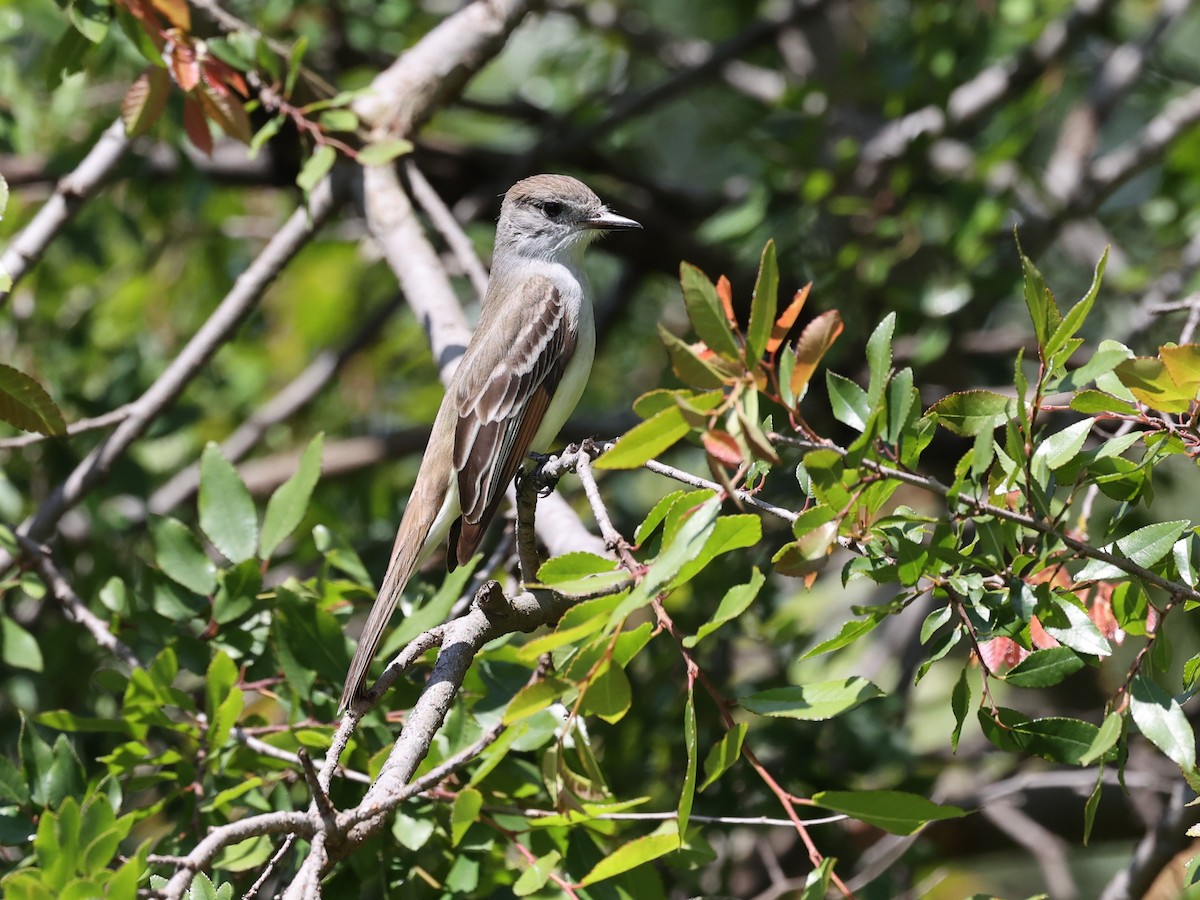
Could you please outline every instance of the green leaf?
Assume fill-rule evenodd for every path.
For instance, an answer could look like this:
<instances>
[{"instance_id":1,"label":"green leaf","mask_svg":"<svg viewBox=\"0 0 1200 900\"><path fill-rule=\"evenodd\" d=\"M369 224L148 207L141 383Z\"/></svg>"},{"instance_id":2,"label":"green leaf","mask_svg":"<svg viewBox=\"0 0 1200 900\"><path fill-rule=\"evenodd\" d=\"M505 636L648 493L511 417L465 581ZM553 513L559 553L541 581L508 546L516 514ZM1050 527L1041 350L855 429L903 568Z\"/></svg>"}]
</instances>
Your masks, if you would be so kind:
<instances>
[{"instance_id":1,"label":"green leaf","mask_svg":"<svg viewBox=\"0 0 1200 900\"><path fill-rule=\"evenodd\" d=\"M869 410L874 410L879 404L890 373L892 361L892 342L897 314L893 312L888 314L876 328L868 340L866 349L870 378L867 394Z\"/></svg>"},{"instance_id":2,"label":"green leaf","mask_svg":"<svg viewBox=\"0 0 1200 900\"><path fill-rule=\"evenodd\" d=\"M1115 397L1099 390L1090 389L1079 392L1071 399L1070 406L1072 410L1088 415L1093 415L1103 413L1115 413L1125 415L1136 415L1136 407L1124 400Z\"/></svg>"},{"instance_id":3,"label":"green leaf","mask_svg":"<svg viewBox=\"0 0 1200 900\"><path fill-rule=\"evenodd\" d=\"M613 611L609 616L608 627L613 629L630 614L648 603L689 563L699 555L716 527L721 499L712 497L690 512L679 528L669 539L664 536L664 547L638 583Z\"/></svg>"},{"instance_id":4,"label":"green leaf","mask_svg":"<svg viewBox=\"0 0 1200 900\"><path fill-rule=\"evenodd\" d=\"M36 380L7 365L0 364L0 420L22 430L51 436L65 434L66 427L62 414L49 395Z\"/></svg>"},{"instance_id":5,"label":"green leaf","mask_svg":"<svg viewBox=\"0 0 1200 900\"><path fill-rule=\"evenodd\" d=\"M1062 319L1052 293L1047 287L1041 274L1030 259L1021 252L1021 259L1025 277L1025 300L1035 331L1040 356L1045 360L1048 340L1059 329Z\"/></svg>"},{"instance_id":6,"label":"green leaf","mask_svg":"<svg viewBox=\"0 0 1200 900\"><path fill-rule=\"evenodd\" d=\"M1038 611L1039 620L1045 631L1062 644L1078 652L1098 656L1109 656L1112 652L1111 644L1100 632L1097 626L1085 611L1066 598L1052 595L1053 606L1040 605Z\"/></svg>"},{"instance_id":7,"label":"green leaf","mask_svg":"<svg viewBox=\"0 0 1200 900\"><path fill-rule=\"evenodd\" d=\"M861 387L849 379L827 370L826 378L832 412L836 419L860 432L865 430L867 421L870 417L871 405L868 395Z\"/></svg>"},{"instance_id":8,"label":"green leaf","mask_svg":"<svg viewBox=\"0 0 1200 900\"><path fill-rule=\"evenodd\" d=\"M163 573L177 583L197 594L210 595L217 586L216 567L206 554L193 534L184 524L173 518L166 517L152 521L151 528L156 554L156 563Z\"/></svg>"},{"instance_id":9,"label":"green leaf","mask_svg":"<svg viewBox=\"0 0 1200 900\"><path fill-rule=\"evenodd\" d=\"M711 364L700 355L700 351L676 336L660 323L658 327L659 336L667 350L674 373L684 384L701 389L721 388L725 382L723 375Z\"/></svg>"},{"instance_id":10,"label":"green leaf","mask_svg":"<svg viewBox=\"0 0 1200 900\"><path fill-rule=\"evenodd\" d=\"M583 701L582 710L585 714L597 716L610 724L617 722L628 712L632 702L632 690L626 674L620 665L609 664L604 666L588 685Z\"/></svg>"},{"instance_id":11,"label":"green leaf","mask_svg":"<svg viewBox=\"0 0 1200 900\"><path fill-rule=\"evenodd\" d=\"M751 305L750 318L746 334L747 346L746 360L752 364L761 358L764 353L775 322L778 298L779 275L774 240L769 240L763 250ZM686 829L681 824L680 829L683 833Z\"/></svg>"},{"instance_id":12,"label":"green leaf","mask_svg":"<svg viewBox=\"0 0 1200 900\"><path fill-rule=\"evenodd\" d=\"M1012 418L1015 413L1015 400L988 390L969 390L948 395L933 405L928 411L935 415L937 421L950 431L961 436L970 437L992 431L1002 423Z\"/></svg>"},{"instance_id":13,"label":"green leaf","mask_svg":"<svg viewBox=\"0 0 1200 900\"><path fill-rule=\"evenodd\" d=\"M216 443L210 441L206 446L201 459L198 503L200 528L216 549L232 562L239 563L254 556L258 543L257 515L252 498L233 465L226 460Z\"/></svg>"},{"instance_id":14,"label":"green leaf","mask_svg":"<svg viewBox=\"0 0 1200 900\"><path fill-rule=\"evenodd\" d=\"M1191 392L1194 397L1200 389L1200 344L1186 344L1160 347L1159 355L1173 382L1186 392Z\"/></svg>"},{"instance_id":15,"label":"green leaf","mask_svg":"<svg viewBox=\"0 0 1200 900\"><path fill-rule=\"evenodd\" d=\"M1036 755L1057 763L1079 765L1094 745L1099 728L1089 723L1065 717L1049 717L1032 720L1016 710L1001 707L997 710L1000 720L999 724L988 710L979 709L978 718L982 731L991 742L1002 750Z\"/></svg>"},{"instance_id":16,"label":"green leaf","mask_svg":"<svg viewBox=\"0 0 1200 900\"><path fill-rule=\"evenodd\" d=\"M336 159L336 152L332 146L326 144L318 147L306 161L296 179L296 184L306 194L310 193L322 179L326 177L331 170Z\"/></svg>"},{"instance_id":17,"label":"green leaf","mask_svg":"<svg viewBox=\"0 0 1200 900\"><path fill-rule=\"evenodd\" d=\"M1164 753L1186 772L1192 772L1196 766L1196 739L1188 720L1177 700L1140 672L1134 677L1130 687L1130 712L1140 731Z\"/></svg>"},{"instance_id":18,"label":"green leaf","mask_svg":"<svg viewBox=\"0 0 1200 900\"><path fill-rule=\"evenodd\" d=\"M1080 764L1086 766L1104 757L1120 738L1123 724L1123 716L1119 713L1113 712L1108 714L1098 730L1092 743L1079 760Z\"/></svg>"},{"instance_id":19,"label":"green leaf","mask_svg":"<svg viewBox=\"0 0 1200 900\"><path fill-rule=\"evenodd\" d=\"M530 716L546 708L556 701L574 687L568 682L554 677L547 677L522 687L509 702L503 713L504 724L512 724Z\"/></svg>"},{"instance_id":20,"label":"green leaf","mask_svg":"<svg viewBox=\"0 0 1200 900\"><path fill-rule=\"evenodd\" d=\"M39 672L43 672L43 660L40 648L35 637L10 617L0 615L0 659L9 666Z\"/></svg>"},{"instance_id":21,"label":"green leaf","mask_svg":"<svg viewBox=\"0 0 1200 900\"><path fill-rule=\"evenodd\" d=\"M1116 545L1119 550L1134 563L1144 567L1154 566L1168 555L1185 530L1192 526L1189 520L1175 520L1147 525L1117 540Z\"/></svg>"},{"instance_id":22,"label":"green leaf","mask_svg":"<svg viewBox=\"0 0 1200 900\"><path fill-rule=\"evenodd\" d=\"M714 285L700 269L684 261L680 266L680 280L687 313L698 336L705 345L720 356L732 361L739 358L740 348L729 326Z\"/></svg>"},{"instance_id":23,"label":"green leaf","mask_svg":"<svg viewBox=\"0 0 1200 900\"><path fill-rule=\"evenodd\" d=\"M754 600L765 582L765 577L757 567L754 567L750 582L742 585L736 585L728 590L711 619L700 627L695 634L685 637L683 642L686 647L693 647L724 624L740 616Z\"/></svg>"},{"instance_id":24,"label":"green leaf","mask_svg":"<svg viewBox=\"0 0 1200 900\"><path fill-rule=\"evenodd\" d=\"M951 700L952 711L955 718L955 725L952 731L951 738L952 751L956 753L971 697L968 675L969 666L964 666L952 691Z\"/></svg>"},{"instance_id":25,"label":"green leaf","mask_svg":"<svg viewBox=\"0 0 1200 900\"><path fill-rule=\"evenodd\" d=\"M704 765L705 779L699 788L701 792L714 783L738 761L748 728L746 723L740 722L734 724L725 734L719 742L712 747L706 757Z\"/></svg>"},{"instance_id":26,"label":"green leaf","mask_svg":"<svg viewBox=\"0 0 1200 900\"><path fill-rule=\"evenodd\" d=\"M579 596L588 595L631 579L630 573L620 567L615 560L587 552L577 551L554 557L542 564L537 573L538 582L568 596Z\"/></svg>"},{"instance_id":27,"label":"green leaf","mask_svg":"<svg viewBox=\"0 0 1200 900\"><path fill-rule=\"evenodd\" d=\"M312 493L320 475L324 433L318 433L310 442L301 456L296 471L274 491L267 505L259 541L259 557L266 559L273 555L279 546L300 524L307 510Z\"/></svg>"},{"instance_id":28,"label":"green leaf","mask_svg":"<svg viewBox=\"0 0 1200 900\"><path fill-rule=\"evenodd\" d=\"M1039 443L1033 455L1034 464L1040 462L1051 470L1056 470L1071 462L1080 452L1095 423L1095 419L1089 418L1071 425Z\"/></svg>"},{"instance_id":29,"label":"green leaf","mask_svg":"<svg viewBox=\"0 0 1200 900\"><path fill-rule=\"evenodd\" d=\"M815 804L825 809L845 814L860 821L874 825L894 834L905 835L910 834L928 822L957 818L966 815L966 811L956 806L936 804L919 795L902 791L881 790L877 791L824 791L814 794L812 799Z\"/></svg>"},{"instance_id":30,"label":"green leaf","mask_svg":"<svg viewBox=\"0 0 1200 900\"><path fill-rule=\"evenodd\" d=\"M743 698L738 702L742 707L752 712L773 717L785 717L813 721L827 720L850 710L868 700L884 696L884 692L869 680L859 677L850 677L839 680L832 680L765 690Z\"/></svg>"},{"instance_id":31,"label":"green leaf","mask_svg":"<svg viewBox=\"0 0 1200 900\"><path fill-rule=\"evenodd\" d=\"M685 705L684 728L684 742L686 753L685 777L677 809L677 827L680 834L686 834L688 823L695 797L698 761L697 736L697 727L694 694L689 683L688 697Z\"/></svg>"},{"instance_id":32,"label":"green leaf","mask_svg":"<svg viewBox=\"0 0 1200 900\"><path fill-rule=\"evenodd\" d=\"M661 410L632 429L619 439L615 445L598 458L594 466L598 469L628 469L638 467L671 447L691 431L691 426L685 418L683 411L677 404ZM712 409L722 400L721 391L713 392L689 398L690 403L704 409Z\"/></svg>"},{"instance_id":33,"label":"green leaf","mask_svg":"<svg viewBox=\"0 0 1200 900\"><path fill-rule=\"evenodd\" d=\"M852 620L844 624L837 635L822 642L811 648L799 657L799 662L848 646L862 636L875 629L889 614L889 607L884 606L873 610L867 618L858 620Z\"/></svg>"},{"instance_id":34,"label":"green leaf","mask_svg":"<svg viewBox=\"0 0 1200 900\"><path fill-rule=\"evenodd\" d=\"M1085 295L1072 308L1053 331L1047 341L1046 358L1052 358L1066 346L1068 341L1075 336L1093 307L1100 288L1107 263L1109 251L1106 247L1095 269L1092 283Z\"/></svg>"},{"instance_id":35,"label":"green leaf","mask_svg":"<svg viewBox=\"0 0 1200 900\"><path fill-rule=\"evenodd\" d=\"M357 160L361 165L370 166L385 165L402 156L412 153L414 146L411 141L403 139L392 139L370 144L358 151Z\"/></svg>"},{"instance_id":36,"label":"green leaf","mask_svg":"<svg viewBox=\"0 0 1200 900\"><path fill-rule=\"evenodd\" d=\"M1054 647L1046 649L1036 650L1010 670L1004 677L1006 683L1025 688L1041 688L1056 684L1083 667L1086 663L1069 647Z\"/></svg>"},{"instance_id":37,"label":"green leaf","mask_svg":"<svg viewBox=\"0 0 1200 900\"><path fill-rule=\"evenodd\" d=\"M29 803L29 789L20 770L5 755L0 755L0 806L6 806L10 804L23 805Z\"/></svg>"},{"instance_id":38,"label":"green leaf","mask_svg":"<svg viewBox=\"0 0 1200 900\"><path fill-rule=\"evenodd\" d=\"M561 860L560 851L552 850L548 854L538 857L534 864L524 871L514 884L512 889L514 894L519 897L523 897L539 891L543 888L552 873Z\"/></svg>"},{"instance_id":39,"label":"green leaf","mask_svg":"<svg viewBox=\"0 0 1200 900\"><path fill-rule=\"evenodd\" d=\"M454 801L451 811L451 846L457 846L465 835L467 831L478 819L483 803L483 796L477 789L468 787L460 790Z\"/></svg>"},{"instance_id":40,"label":"green leaf","mask_svg":"<svg viewBox=\"0 0 1200 900\"><path fill-rule=\"evenodd\" d=\"M679 848L680 840L676 823L668 822L654 833L638 838L621 846L599 862L579 881L578 886L583 887L611 878L658 858Z\"/></svg>"}]
</instances>

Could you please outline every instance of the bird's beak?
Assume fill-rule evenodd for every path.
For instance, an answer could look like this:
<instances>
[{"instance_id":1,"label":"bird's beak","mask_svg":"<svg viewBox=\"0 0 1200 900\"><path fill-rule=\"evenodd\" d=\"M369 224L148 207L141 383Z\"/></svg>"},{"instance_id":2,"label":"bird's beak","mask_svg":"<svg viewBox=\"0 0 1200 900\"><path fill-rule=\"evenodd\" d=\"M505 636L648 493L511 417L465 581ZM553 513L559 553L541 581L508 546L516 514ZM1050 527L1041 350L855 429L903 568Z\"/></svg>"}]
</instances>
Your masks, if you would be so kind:
<instances>
[{"instance_id":1,"label":"bird's beak","mask_svg":"<svg viewBox=\"0 0 1200 900\"><path fill-rule=\"evenodd\" d=\"M597 230L618 230L641 229L642 225L636 221L619 215L605 208L601 208L597 213L581 223L585 228Z\"/></svg>"}]
</instances>

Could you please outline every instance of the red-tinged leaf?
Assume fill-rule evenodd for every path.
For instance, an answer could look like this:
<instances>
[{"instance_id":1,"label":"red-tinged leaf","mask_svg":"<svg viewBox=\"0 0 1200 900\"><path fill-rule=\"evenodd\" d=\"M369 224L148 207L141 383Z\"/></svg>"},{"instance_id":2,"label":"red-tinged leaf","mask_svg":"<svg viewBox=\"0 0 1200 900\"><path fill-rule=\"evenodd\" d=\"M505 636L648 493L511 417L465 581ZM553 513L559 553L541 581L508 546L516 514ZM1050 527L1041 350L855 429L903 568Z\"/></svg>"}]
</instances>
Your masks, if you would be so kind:
<instances>
[{"instance_id":1,"label":"red-tinged leaf","mask_svg":"<svg viewBox=\"0 0 1200 900\"><path fill-rule=\"evenodd\" d=\"M684 261L680 266L680 282L689 318L699 338L710 350L733 363L740 359L741 348L727 319L715 287L702 270Z\"/></svg>"},{"instance_id":2,"label":"red-tinged leaf","mask_svg":"<svg viewBox=\"0 0 1200 900\"><path fill-rule=\"evenodd\" d=\"M726 317L731 326L736 330L739 326L733 306L732 290L731 284L725 275L720 275L716 284L716 291L719 298Z\"/></svg>"},{"instance_id":3,"label":"red-tinged leaf","mask_svg":"<svg viewBox=\"0 0 1200 900\"><path fill-rule=\"evenodd\" d=\"M150 4L167 18L171 25L187 33L191 29L190 12L186 0L150 0Z\"/></svg>"},{"instance_id":4,"label":"red-tinged leaf","mask_svg":"<svg viewBox=\"0 0 1200 900\"><path fill-rule=\"evenodd\" d=\"M252 130L249 118L241 102L226 89L218 93L205 82L196 93L205 114L229 136L243 143L249 144L252 136Z\"/></svg>"},{"instance_id":5,"label":"red-tinged leaf","mask_svg":"<svg viewBox=\"0 0 1200 900\"><path fill-rule=\"evenodd\" d=\"M812 285L811 281L797 292L792 300L775 322L766 346L767 354L774 354L783 343L803 308L809 295Z\"/></svg>"},{"instance_id":6,"label":"red-tinged leaf","mask_svg":"<svg viewBox=\"0 0 1200 900\"><path fill-rule=\"evenodd\" d=\"M186 92L191 92L201 81L201 72L194 46L186 40L186 36L167 45L165 53L167 63L172 76L181 89Z\"/></svg>"},{"instance_id":7,"label":"red-tinged leaf","mask_svg":"<svg viewBox=\"0 0 1200 900\"><path fill-rule=\"evenodd\" d=\"M122 102L121 113L128 137L136 137L146 133L160 117L168 98L170 86L170 78L165 69L151 66L140 75L130 86Z\"/></svg>"},{"instance_id":8,"label":"red-tinged leaf","mask_svg":"<svg viewBox=\"0 0 1200 900\"><path fill-rule=\"evenodd\" d=\"M796 362L792 373L791 386L793 395L798 398L802 396L820 361L843 330L843 323L840 314L837 310L830 310L818 316L805 327L796 345Z\"/></svg>"},{"instance_id":9,"label":"red-tinged leaf","mask_svg":"<svg viewBox=\"0 0 1200 900\"><path fill-rule=\"evenodd\" d=\"M204 111L197 100L192 97L187 97L184 102L183 119L185 131L189 139L195 147L206 155L211 156L213 147L212 135Z\"/></svg>"},{"instance_id":10,"label":"red-tinged leaf","mask_svg":"<svg viewBox=\"0 0 1200 900\"><path fill-rule=\"evenodd\" d=\"M718 429L713 429L702 434L702 442L709 455L723 465L733 468L740 466L744 459L742 451L736 439L726 431Z\"/></svg>"},{"instance_id":11,"label":"red-tinged leaf","mask_svg":"<svg viewBox=\"0 0 1200 900\"><path fill-rule=\"evenodd\" d=\"M221 93L228 93L229 89L233 89L244 97L249 97L249 91L241 73L222 61L214 58L208 58L203 63L203 74L206 82Z\"/></svg>"}]
</instances>

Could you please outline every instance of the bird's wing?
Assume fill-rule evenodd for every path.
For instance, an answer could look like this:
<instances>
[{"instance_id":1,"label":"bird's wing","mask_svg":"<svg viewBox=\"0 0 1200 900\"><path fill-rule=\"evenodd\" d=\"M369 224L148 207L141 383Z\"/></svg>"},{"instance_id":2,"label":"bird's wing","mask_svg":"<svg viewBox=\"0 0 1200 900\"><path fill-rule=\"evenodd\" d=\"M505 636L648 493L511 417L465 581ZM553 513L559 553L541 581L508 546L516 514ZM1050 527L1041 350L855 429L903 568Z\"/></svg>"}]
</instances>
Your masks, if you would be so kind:
<instances>
[{"instance_id":1,"label":"bird's wing","mask_svg":"<svg viewBox=\"0 0 1200 900\"><path fill-rule=\"evenodd\" d=\"M521 316L515 323L503 323L512 334L512 340L495 349L500 353L494 366L482 366L459 384L455 399L459 416L454 439L453 464L457 474L462 518L451 545L451 563L463 564L473 555L504 494L505 489L526 456L575 347L577 337L567 318L567 309L556 286L547 278L537 275L521 287L527 298L520 306Z\"/></svg>"}]
</instances>

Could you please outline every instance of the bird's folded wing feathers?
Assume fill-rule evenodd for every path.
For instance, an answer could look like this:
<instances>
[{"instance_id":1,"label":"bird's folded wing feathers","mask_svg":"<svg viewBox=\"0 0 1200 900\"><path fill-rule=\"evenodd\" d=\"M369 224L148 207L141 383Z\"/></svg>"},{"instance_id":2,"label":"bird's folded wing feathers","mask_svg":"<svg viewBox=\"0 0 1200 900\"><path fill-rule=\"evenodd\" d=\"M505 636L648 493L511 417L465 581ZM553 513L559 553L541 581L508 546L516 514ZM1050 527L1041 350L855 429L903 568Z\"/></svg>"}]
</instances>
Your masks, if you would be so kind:
<instances>
[{"instance_id":1,"label":"bird's folded wing feathers","mask_svg":"<svg viewBox=\"0 0 1200 900\"><path fill-rule=\"evenodd\" d=\"M472 557L507 487L526 456L575 347L577 335L568 320L566 305L552 281L537 275L522 286L527 298L521 309L522 315L510 322L496 323L512 337L493 346L504 354L495 365L478 367L481 378L462 380L455 395L459 418L454 441L453 464L457 473L462 517L451 551L451 558L461 565Z\"/></svg>"}]
</instances>

